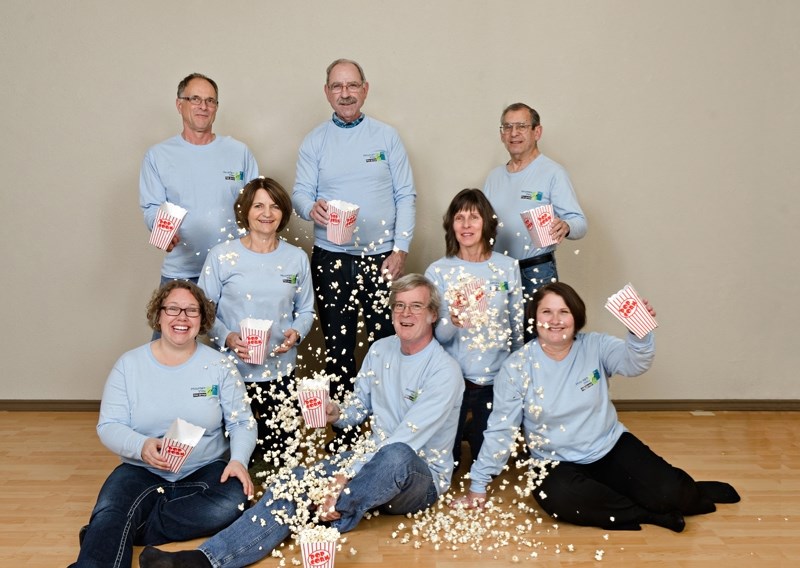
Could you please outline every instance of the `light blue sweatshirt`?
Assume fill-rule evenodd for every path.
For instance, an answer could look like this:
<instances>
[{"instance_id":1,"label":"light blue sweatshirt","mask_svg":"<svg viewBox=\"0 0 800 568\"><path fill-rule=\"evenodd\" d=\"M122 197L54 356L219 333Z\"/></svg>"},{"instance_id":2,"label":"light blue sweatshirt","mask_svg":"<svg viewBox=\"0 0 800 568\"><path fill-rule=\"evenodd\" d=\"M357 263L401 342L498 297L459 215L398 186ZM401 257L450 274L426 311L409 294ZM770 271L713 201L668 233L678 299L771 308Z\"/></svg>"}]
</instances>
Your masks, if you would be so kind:
<instances>
[{"instance_id":1,"label":"light blue sweatshirt","mask_svg":"<svg viewBox=\"0 0 800 568\"><path fill-rule=\"evenodd\" d=\"M434 339L423 350L413 355L402 355L400 348L400 339L395 335L374 342L368 353L355 382L355 394L350 405L341 408L341 419L334 424L341 428L362 423L372 416L370 437L378 449L387 444L404 443L416 451L419 456L427 462L439 495L446 492L450 484L453 467L452 447L454 443L464 388L463 379L458 365Z\"/></svg>"},{"instance_id":2,"label":"light blue sweatshirt","mask_svg":"<svg viewBox=\"0 0 800 568\"><path fill-rule=\"evenodd\" d=\"M230 363L218 352L202 344L197 344L197 350L187 362L177 366L166 366L159 363L153 355L150 343L123 354L116 363L107 380L102 398L97 430L102 443L113 452L121 456L123 462L145 468L168 481L175 481L218 459L233 459L247 465L256 443L257 433L255 426L251 424L252 416L244 385L232 371ZM147 466L141 459L142 448L147 438L163 438L175 418L180 418L194 425L205 428L205 433L177 474Z\"/></svg>"},{"instance_id":3,"label":"light blue sweatshirt","mask_svg":"<svg viewBox=\"0 0 800 568\"><path fill-rule=\"evenodd\" d=\"M489 259L483 262L468 262L455 257L443 257L431 264L424 275L434 283L441 293L443 300L440 310L440 320L435 329L436 338L450 355L459 362L465 379L480 385L491 385L501 365L510 353L520 348L523 344L524 309L518 264L515 259L493 252ZM472 323L465 327L459 328L452 325L447 290L459 287L463 281L471 281L475 279L482 280L487 306L485 325Z\"/></svg>"},{"instance_id":4,"label":"light blue sweatshirt","mask_svg":"<svg viewBox=\"0 0 800 568\"><path fill-rule=\"evenodd\" d=\"M555 251L556 245L536 249L519 214L524 211L552 203L555 216L569 224L570 230L567 238L573 240L581 239L587 233L587 222L567 174L563 167L541 153L536 159L520 172L509 173L505 165L493 169L487 177L483 191L495 210L500 222L494 250L520 260Z\"/></svg>"},{"instance_id":5,"label":"light blue sweatshirt","mask_svg":"<svg viewBox=\"0 0 800 568\"><path fill-rule=\"evenodd\" d=\"M361 123L351 128L340 128L330 119L307 134L299 150L292 200L295 211L305 220L311 220L310 212L317 199L346 201L360 206L353 243L339 245L327 240L327 228L314 224L315 244L325 250L356 255L374 255L392 251L393 246L408 253L414 230L416 193L411 169L405 149L395 129L370 117L365 117Z\"/></svg>"},{"instance_id":6,"label":"light blue sweatshirt","mask_svg":"<svg viewBox=\"0 0 800 568\"><path fill-rule=\"evenodd\" d=\"M544 354L537 340L533 340L507 358L495 380L493 408L484 435L484 442L479 455L470 472L472 492L483 493L494 475L498 475L515 447L516 434L521 426L533 457L542 460L562 461L585 464L597 461L611 450L626 429L619 419L609 395L608 378L614 375L639 376L650 368L655 355L654 336L650 333L641 340L629 332L625 340L601 333L579 333L568 355L562 361L556 361Z\"/></svg>"},{"instance_id":7,"label":"light blue sweatshirt","mask_svg":"<svg viewBox=\"0 0 800 568\"><path fill-rule=\"evenodd\" d=\"M216 245L208 255L198 283L209 298L217 304L216 320L208 336L217 346L226 350L225 341L230 332L240 332L240 320L247 318L267 319L273 321L264 365L257 365L238 361L237 366L246 383L273 380L280 375L288 375L296 364L297 346L284 353L276 355L273 350L285 340L284 332L291 328L296 329L303 340L308 335L314 320L314 302L309 260L304 251L279 239L277 248L269 253L256 253L246 248L239 239Z\"/></svg>"},{"instance_id":8,"label":"light blue sweatshirt","mask_svg":"<svg viewBox=\"0 0 800 568\"><path fill-rule=\"evenodd\" d=\"M248 147L232 138L218 136L208 145L196 145L186 142L181 135L177 135L150 148L145 155L140 174L140 204L148 230L152 230L159 206L166 201L182 207L188 211L178 231L180 242L172 252L166 254L162 267L162 276L173 278L197 278L209 250L216 244L232 238L238 234L233 212L233 204L246 183L259 175L256 162Z\"/></svg>"}]
</instances>

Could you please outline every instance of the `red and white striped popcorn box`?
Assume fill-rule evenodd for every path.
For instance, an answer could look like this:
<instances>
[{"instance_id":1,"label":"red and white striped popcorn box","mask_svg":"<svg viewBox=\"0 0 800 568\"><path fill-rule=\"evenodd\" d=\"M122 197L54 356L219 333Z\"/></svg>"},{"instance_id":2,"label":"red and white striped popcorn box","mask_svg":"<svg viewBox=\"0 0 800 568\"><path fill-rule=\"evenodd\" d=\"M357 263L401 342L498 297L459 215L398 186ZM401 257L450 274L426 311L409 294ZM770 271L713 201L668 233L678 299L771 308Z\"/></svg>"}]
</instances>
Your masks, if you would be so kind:
<instances>
[{"instance_id":1,"label":"red and white striped popcorn box","mask_svg":"<svg viewBox=\"0 0 800 568\"><path fill-rule=\"evenodd\" d=\"M331 527L315 527L301 532L298 538L300 546L304 568L333 568L335 559L339 534L335 528Z\"/></svg>"},{"instance_id":2,"label":"red and white striped popcorn box","mask_svg":"<svg viewBox=\"0 0 800 568\"><path fill-rule=\"evenodd\" d=\"M451 306L456 309L462 311L469 311L479 313L485 313L488 307L488 299L486 295L485 279L477 278L459 285L453 290L453 298L451 302Z\"/></svg>"},{"instance_id":3,"label":"red and white striped popcorn box","mask_svg":"<svg viewBox=\"0 0 800 568\"><path fill-rule=\"evenodd\" d=\"M258 365L263 364L269 344L272 324L272 320L268 320L252 318L246 318L240 321L240 334L243 340L247 342L248 348L248 355L240 355L241 360L249 363Z\"/></svg>"},{"instance_id":4,"label":"red and white striped popcorn box","mask_svg":"<svg viewBox=\"0 0 800 568\"><path fill-rule=\"evenodd\" d=\"M302 415L307 426L313 428L324 428L327 424L326 406L330 400L329 389L329 384L327 380L313 379L301 379L298 391L298 397Z\"/></svg>"},{"instance_id":5,"label":"red and white striped popcorn box","mask_svg":"<svg viewBox=\"0 0 800 568\"><path fill-rule=\"evenodd\" d=\"M168 461L170 471L177 474L192 451L202 438L205 428L194 425L179 418L177 418L170 426L163 440L160 456Z\"/></svg>"},{"instance_id":6,"label":"red and white striped popcorn box","mask_svg":"<svg viewBox=\"0 0 800 568\"><path fill-rule=\"evenodd\" d=\"M339 200L332 200L328 202L328 211L329 219L327 227L327 237L329 241L340 245L352 242L359 211L360 209L358 205Z\"/></svg>"},{"instance_id":7,"label":"red and white striped popcorn box","mask_svg":"<svg viewBox=\"0 0 800 568\"><path fill-rule=\"evenodd\" d=\"M658 326L657 321L652 317L638 294L630 283L609 298L604 306L633 333L640 339Z\"/></svg>"},{"instance_id":8,"label":"red and white striped popcorn box","mask_svg":"<svg viewBox=\"0 0 800 568\"><path fill-rule=\"evenodd\" d=\"M302 543L301 549L304 568L333 568L334 564L337 545L336 541L331 542L324 542Z\"/></svg>"},{"instance_id":9,"label":"red and white striped popcorn box","mask_svg":"<svg viewBox=\"0 0 800 568\"><path fill-rule=\"evenodd\" d=\"M458 315L463 322L464 327L471 327L471 321L479 321L482 315L486 313L488 306L488 298L486 294L486 283L484 279L476 278L460 284L447 291L446 296L450 305L451 310Z\"/></svg>"},{"instance_id":10,"label":"red and white striped popcorn box","mask_svg":"<svg viewBox=\"0 0 800 568\"><path fill-rule=\"evenodd\" d=\"M550 234L551 225L555 218L552 204L547 204L519 213L529 233L533 243L536 248L541 248L558 243Z\"/></svg>"},{"instance_id":11,"label":"red and white striped popcorn box","mask_svg":"<svg viewBox=\"0 0 800 568\"><path fill-rule=\"evenodd\" d=\"M166 250L177 232L183 219L187 212L187 210L177 205L168 202L164 202L159 206L149 239L149 243L162 250Z\"/></svg>"}]
</instances>

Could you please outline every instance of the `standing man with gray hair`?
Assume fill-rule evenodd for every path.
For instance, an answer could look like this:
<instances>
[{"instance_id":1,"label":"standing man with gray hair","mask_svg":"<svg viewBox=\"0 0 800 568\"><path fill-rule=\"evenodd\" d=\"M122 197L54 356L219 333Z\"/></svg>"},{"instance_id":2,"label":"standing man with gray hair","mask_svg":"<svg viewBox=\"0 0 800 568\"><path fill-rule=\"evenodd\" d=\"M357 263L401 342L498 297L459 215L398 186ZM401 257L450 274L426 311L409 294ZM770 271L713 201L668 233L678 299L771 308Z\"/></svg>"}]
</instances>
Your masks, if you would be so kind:
<instances>
[{"instance_id":1,"label":"standing man with gray hair","mask_svg":"<svg viewBox=\"0 0 800 568\"><path fill-rule=\"evenodd\" d=\"M526 299L530 298L538 287L558 279L555 255L556 246L565 238L576 240L583 237L587 230L587 223L565 169L560 165L540 152L538 145L542 132L539 114L531 107L523 103L515 103L506 107L501 116L500 137L510 156L509 162L491 171L485 183L484 192L497 213L500 223L494 250L518 259ZM550 227L550 234L558 244L536 248L519 213L547 204L552 204L554 217Z\"/></svg>"},{"instance_id":2,"label":"standing man with gray hair","mask_svg":"<svg viewBox=\"0 0 800 568\"><path fill-rule=\"evenodd\" d=\"M177 88L176 108L182 119L183 128L181 133L150 148L145 155L140 174L140 204L148 230L152 230L158 209L166 201L188 210L178 232L168 249L161 270L161 284L174 279L185 279L197 282L209 248L238 234L233 213L233 205L245 183L258 176L258 169L255 159L246 145L230 137L218 137L212 130L219 104L217 83L205 75L194 73L182 79Z\"/></svg>"},{"instance_id":3,"label":"standing man with gray hair","mask_svg":"<svg viewBox=\"0 0 800 568\"><path fill-rule=\"evenodd\" d=\"M369 86L361 66L353 60L337 59L327 69L324 93L334 112L331 118L318 126L307 135L299 150L292 201L296 212L305 220L313 221L315 238L311 261L319 318L327 349L326 372L347 378L354 377L357 369L355 355L359 328L366 332L368 344L393 333L387 299L389 280L402 276L414 229L416 191L406 151L395 129L362 113L361 108L367 97ZM329 204L333 199L360 206L354 236L348 242L338 243L328 238Z\"/></svg>"}]
</instances>

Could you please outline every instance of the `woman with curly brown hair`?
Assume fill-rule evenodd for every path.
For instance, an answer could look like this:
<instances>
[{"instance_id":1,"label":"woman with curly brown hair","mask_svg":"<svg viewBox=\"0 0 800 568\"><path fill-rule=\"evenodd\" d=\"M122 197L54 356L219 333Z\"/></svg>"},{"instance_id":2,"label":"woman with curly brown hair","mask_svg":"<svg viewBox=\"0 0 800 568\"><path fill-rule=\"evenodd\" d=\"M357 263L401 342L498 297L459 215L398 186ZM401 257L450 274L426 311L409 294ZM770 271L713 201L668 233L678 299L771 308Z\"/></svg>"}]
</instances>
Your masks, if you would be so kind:
<instances>
[{"instance_id":1,"label":"woman with curly brown hair","mask_svg":"<svg viewBox=\"0 0 800 568\"><path fill-rule=\"evenodd\" d=\"M153 329L163 333L159 339L124 354L116 363L105 385L97 430L103 444L121 457L122 462L108 477L101 490L89 524L80 531L81 550L75 567L108 567L131 566L133 546L187 540L216 533L242 515L240 507L254 491L246 466L256 441L256 432L243 386L230 363L216 351L196 341L198 334L206 332L214 322L214 306L197 286L189 281L175 280L165 284L154 293L147 310L147 319ZM172 471L162 453L163 439L169 427L178 417L206 430L177 473Z\"/></svg>"}]
</instances>

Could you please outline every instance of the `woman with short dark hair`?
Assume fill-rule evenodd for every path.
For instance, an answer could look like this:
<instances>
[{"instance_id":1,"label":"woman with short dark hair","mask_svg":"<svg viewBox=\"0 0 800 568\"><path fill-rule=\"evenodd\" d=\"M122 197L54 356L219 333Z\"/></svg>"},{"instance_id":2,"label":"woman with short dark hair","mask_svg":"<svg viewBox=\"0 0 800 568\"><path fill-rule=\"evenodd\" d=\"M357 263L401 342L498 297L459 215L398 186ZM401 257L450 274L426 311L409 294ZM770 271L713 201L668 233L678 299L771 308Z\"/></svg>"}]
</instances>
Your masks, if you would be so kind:
<instances>
[{"instance_id":1,"label":"woman with short dark hair","mask_svg":"<svg viewBox=\"0 0 800 568\"><path fill-rule=\"evenodd\" d=\"M533 496L544 511L561 521L611 530L638 530L641 524L653 524L679 532L685 527L684 516L714 512L716 503L739 502L739 495L730 484L713 481L695 481L684 471L669 464L628 431L620 421L609 395L608 380L612 375L637 376L648 370L655 355L653 332L640 339L630 332L625 340L605 334L579 332L586 322L584 302L569 285L559 282L543 286L534 294L529 309L534 321L535 339L507 359L495 380L494 406L487 426L483 448L470 473L471 483L469 495L455 502L468 507L482 504L486 497L486 488L492 477L498 474L516 448L518 434L523 434L532 459L535 487L530 487ZM653 308L644 300L644 307L655 317Z\"/></svg>"},{"instance_id":2,"label":"woman with short dark hair","mask_svg":"<svg viewBox=\"0 0 800 568\"><path fill-rule=\"evenodd\" d=\"M208 253L198 284L217 305L217 320L208 335L211 340L234 361L246 386L257 421L259 442L253 457L254 462L266 459L273 464L281 464L289 435L296 427L281 420L280 408L288 405L299 343L309 334L314 318L314 302L309 261L304 251L280 238L279 234L289 223L292 211L290 198L279 182L267 177L259 177L246 184L234 205L234 214L243 234L240 238L217 245ZM262 364L252 360L249 338L241 336L240 322L247 318L272 321L268 343L264 347L266 357Z\"/></svg>"}]
</instances>

